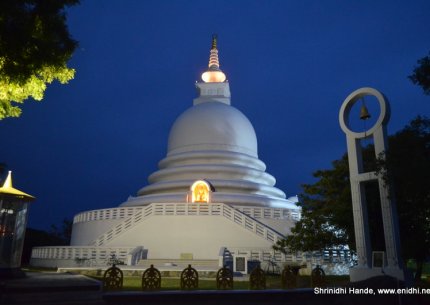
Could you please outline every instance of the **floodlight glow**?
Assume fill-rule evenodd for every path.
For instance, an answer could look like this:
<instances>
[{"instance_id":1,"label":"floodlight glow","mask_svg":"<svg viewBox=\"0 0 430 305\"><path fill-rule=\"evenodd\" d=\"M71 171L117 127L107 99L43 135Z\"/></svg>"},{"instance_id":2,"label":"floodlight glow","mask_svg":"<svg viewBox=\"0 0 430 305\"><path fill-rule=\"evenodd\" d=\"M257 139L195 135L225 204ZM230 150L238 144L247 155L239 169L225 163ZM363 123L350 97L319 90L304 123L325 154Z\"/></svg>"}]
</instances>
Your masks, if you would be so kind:
<instances>
[{"instance_id":1,"label":"floodlight glow","mask_svg":"<svg viewBox=\"0 0 430 305\"><path fill-rule=\"evenodd\" d=\"M221 71L207 71L202 74L202 79L205 83L216 82L223 82L227 79L226 78L225 74Z\"/></svg>"}]
</instances>

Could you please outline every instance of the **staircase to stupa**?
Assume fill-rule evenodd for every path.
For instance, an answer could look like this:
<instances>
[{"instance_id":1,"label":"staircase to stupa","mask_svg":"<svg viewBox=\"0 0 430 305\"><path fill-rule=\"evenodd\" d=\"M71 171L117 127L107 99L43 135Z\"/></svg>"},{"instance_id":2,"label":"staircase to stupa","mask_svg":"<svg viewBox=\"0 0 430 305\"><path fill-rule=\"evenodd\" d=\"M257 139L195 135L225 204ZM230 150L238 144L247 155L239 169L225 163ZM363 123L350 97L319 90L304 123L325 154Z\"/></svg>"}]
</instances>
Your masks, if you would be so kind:
<instances>
[{"instance_id":1,"label":"staircase to stupa","mask_svg":"<svg viewBox=\"0 0 430 305\"><path fill-rule=\"evenodd\" d=\"M223 203L213 203L205 205L188 203L184 204L176 203L152 203L135 212L132 216L126 218L121 222L113 227L89 244L89 246L105 246L111 241L119 237L127 232L150 217L157 216L196 216L201 215L222 216L262 238L272 243L276 243L277 240L283 238L283 234L271 228L263 223L239 210Z\"/></svg>"}]
</instances>

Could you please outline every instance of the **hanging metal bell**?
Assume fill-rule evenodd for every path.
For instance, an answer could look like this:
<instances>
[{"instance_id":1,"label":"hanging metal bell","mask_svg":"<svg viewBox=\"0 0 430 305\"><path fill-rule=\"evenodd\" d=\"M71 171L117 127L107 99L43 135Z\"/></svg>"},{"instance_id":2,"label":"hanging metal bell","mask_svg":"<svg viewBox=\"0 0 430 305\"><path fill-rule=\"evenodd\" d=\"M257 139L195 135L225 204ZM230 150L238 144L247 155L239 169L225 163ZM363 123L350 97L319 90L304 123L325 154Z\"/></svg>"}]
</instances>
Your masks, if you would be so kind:
<instances>
[{"instance_id":1,"label":"hanging metal bell","mask_svg":"<svg viewBox=\"0 0 430 305\"><path fill-rule=\"evenodd\" d=\"M371 116L368 111L367 107L364 105L361 106L360 115L360 119L362 120L366 120L370 118Z\"/></svg>"}]
</instances>

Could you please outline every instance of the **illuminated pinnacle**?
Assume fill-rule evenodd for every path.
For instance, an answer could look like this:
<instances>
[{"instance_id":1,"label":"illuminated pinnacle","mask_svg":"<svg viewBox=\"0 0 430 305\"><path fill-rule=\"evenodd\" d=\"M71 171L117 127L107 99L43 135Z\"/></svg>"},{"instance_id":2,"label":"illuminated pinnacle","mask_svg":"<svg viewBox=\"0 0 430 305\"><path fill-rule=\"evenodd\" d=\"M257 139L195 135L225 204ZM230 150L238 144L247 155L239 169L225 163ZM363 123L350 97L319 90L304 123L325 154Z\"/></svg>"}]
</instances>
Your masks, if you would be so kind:
<instances>
[{"instance_id":1,"label":"illuminated pinnacle","mask_svg":"<svg viewBox=\"0 0 430 305\"><path fill-rule=\"evenodd\" d=\"M217 36L214 34L212 38L212 46L210 52L209 64L208 66L210 71L220 71L219 66L219 62L217 46Z\"/></svg>"},{"instance_id":2,"label":"illuminated pinnacle","mask_svg":"<svg viewBox=\"0 0 430 305\"><path fill-rule=\"evenodd\" d=\"M205 72L202 75L202 80L207 83L210 82L224 82L226 78L225 74L220 70L219 65L220 67L219 62L217 44L217 35L214 34L212 37L212 46L210 52L209 62L208 66L210 68Z\"/></svg>"},{"instance_id":3,"label":"illuminated pinnacle","mask_svg":"<svg viewBox=\"0 0 430 305\"><path fill-rule=\"evenodd\" d=\"M5 195L13 196L16 198L24 198L27 200L32 200L35 198L34 197L19 190L14 188L12 182L12 173L10 170L7 177L4 182L3 186L0 187L0 196Z\"/></svg>"},{"instance_id":4,"label":"illuminated pinnacle","mask_svg":"<svg viewBox=\"0 0 430 305\"><path fill-rule=\"evenodd\" d=\"M12 173L13 172L9 171L8 172L7 178L6 178L2 187L5 188L13 188L12 181Z\"/></svg>"},{"instance_id":5,"label":"illuminated pinnacle","mask_svg":"<svg viewBox=\"0 0 430 305\"><path fill-rule=\"evenodd\" d=\"M217 35L215 34L213 34L212 39L212 48L210 49L217 49Z\"/></svg>"}]
</instances>

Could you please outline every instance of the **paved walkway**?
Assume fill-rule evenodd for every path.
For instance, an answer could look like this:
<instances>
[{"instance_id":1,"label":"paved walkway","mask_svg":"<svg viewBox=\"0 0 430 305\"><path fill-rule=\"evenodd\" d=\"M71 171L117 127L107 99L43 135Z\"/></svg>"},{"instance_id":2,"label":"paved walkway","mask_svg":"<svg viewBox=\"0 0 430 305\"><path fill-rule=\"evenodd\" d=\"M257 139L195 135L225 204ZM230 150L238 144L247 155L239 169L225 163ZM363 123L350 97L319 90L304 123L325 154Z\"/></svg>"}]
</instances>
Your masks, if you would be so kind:
<instances>
[{"instance_id":1,"label":"paved walkway","mask_svg":"<svg viewBox=\"0 0 430 305\"><path fill-rule=\"evenodd\" d=\"M0 304L26 304L30 305L37 304L56 304L73 305L78 304L101 305L105 304L102 299L102 295L100 282L82 275L76 275L67 273L45 272L41 273L37 272L27 272L25 278L9 280L5 282L1 299Z\"/></svg>"}]
</instances>

